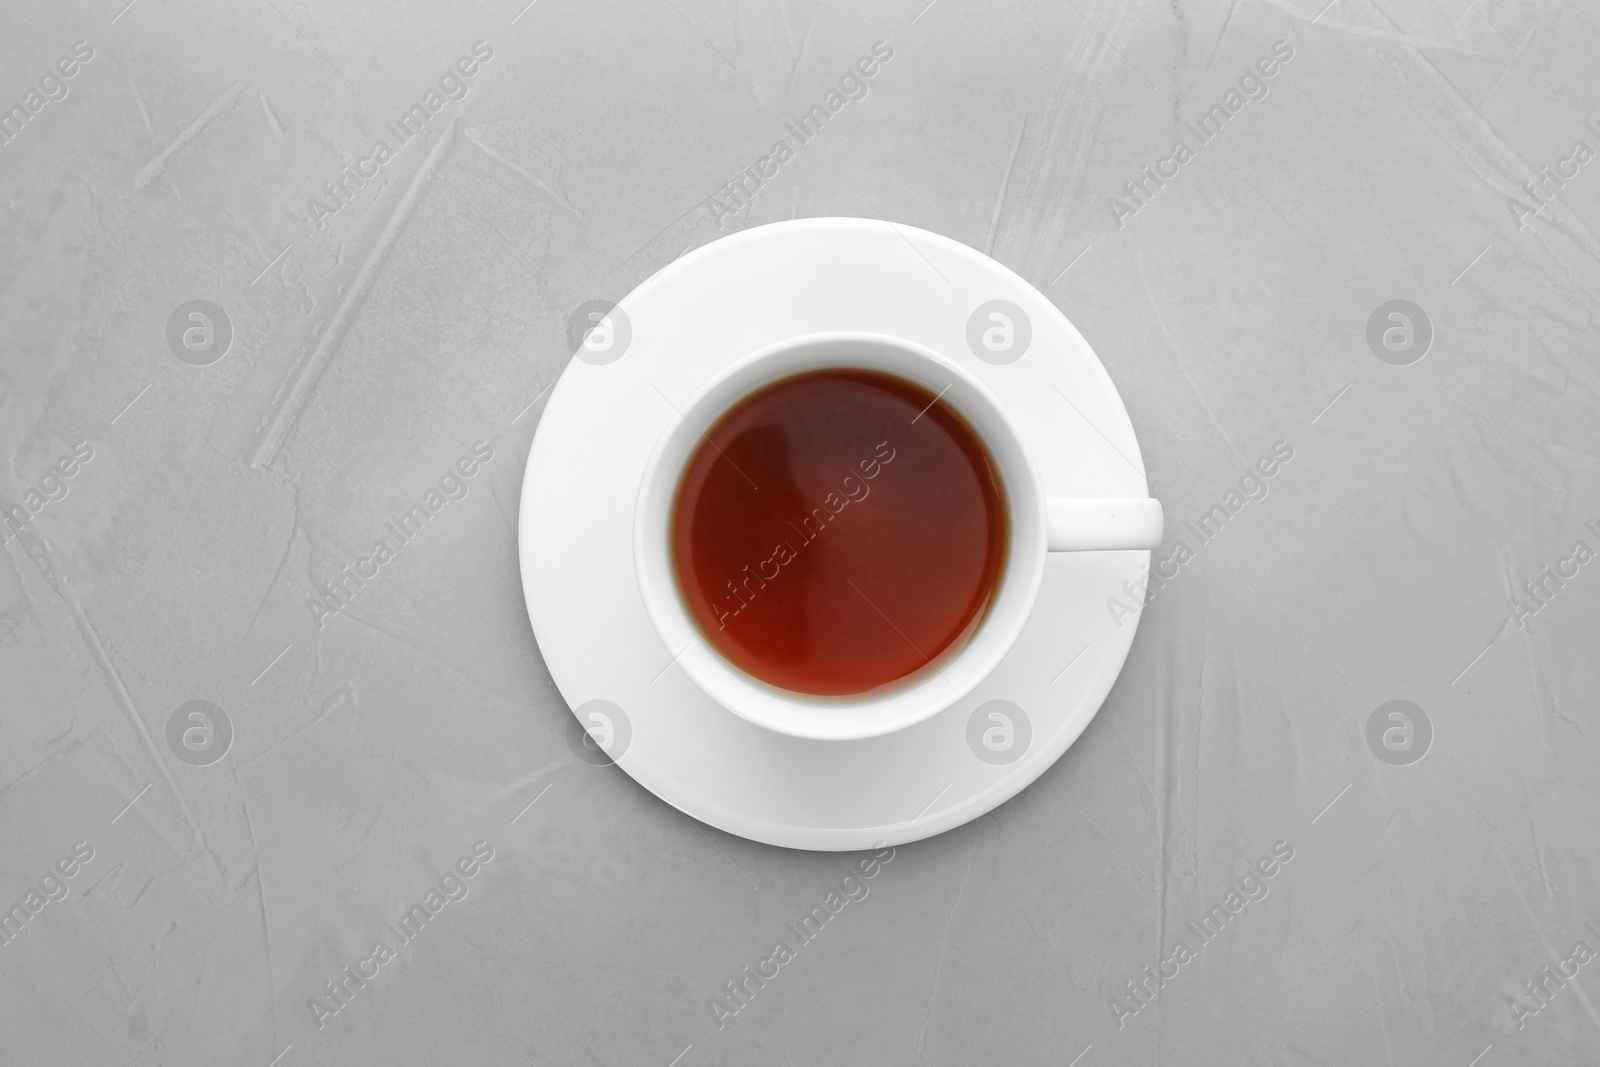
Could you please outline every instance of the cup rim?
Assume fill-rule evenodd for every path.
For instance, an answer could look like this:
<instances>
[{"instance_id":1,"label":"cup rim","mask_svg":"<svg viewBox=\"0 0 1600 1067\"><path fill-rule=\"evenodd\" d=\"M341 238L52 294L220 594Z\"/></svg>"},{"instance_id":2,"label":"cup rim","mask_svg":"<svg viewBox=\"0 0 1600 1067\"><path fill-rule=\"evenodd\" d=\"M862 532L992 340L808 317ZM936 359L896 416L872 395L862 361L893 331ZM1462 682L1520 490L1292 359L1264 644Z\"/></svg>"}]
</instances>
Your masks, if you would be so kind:
<instances>
[{"instance_id":1,"label":"cup rim","mask_svg":"<svg viewBox=\"0 0 1600 1067\"><path fill-rule=\"evenodd\" d=\"M932 718L966 696L996 669L1023 630L1041 585L1047 546L1044 490L1036 465L1013 419L979 379L950 358L907 338L865 331L824 331L790 337L755 350L721 368L686 404L680 405L652 448L635 502L634 557L638 585L654 628L692 682L733 714L777 733L814 740L857 740L898 732ZM1007 514L1006 556L994 595L981 621L956 652L902 685L858 697L817 696L781 689L744 672L718 652L701 630L682 597L670 548L670 524L683 469L702 433L747 396L768 384L809 371L832 367L869 369L897 375L938 393L941 387L928 378L949 379L942 399L961 413L987 450L1001 480Z\"/></svg>"}]
</instances>

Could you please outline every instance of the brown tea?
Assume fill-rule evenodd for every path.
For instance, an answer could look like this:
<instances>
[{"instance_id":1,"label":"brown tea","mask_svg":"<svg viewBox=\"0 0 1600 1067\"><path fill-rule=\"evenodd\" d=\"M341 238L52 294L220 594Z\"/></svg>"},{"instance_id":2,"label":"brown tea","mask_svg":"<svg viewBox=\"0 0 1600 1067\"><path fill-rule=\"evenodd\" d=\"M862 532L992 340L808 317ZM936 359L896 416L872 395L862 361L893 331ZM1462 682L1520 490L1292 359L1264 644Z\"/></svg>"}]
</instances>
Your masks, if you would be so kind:
<instances>
[{"instance_id":1,"label":"brown tea","mask_svg":"<svg viewBox=\"0 0 1600 1067\"><path fill-rule=\"evenodd\" d=\"M681 593L710 644L743 672L784 690L823 696L858 695L909 680L959 648L978 625L995 595L1005 556L1007 520L1001 480L981 440L961 416L923 386L893 375L856 369L828 369L779 380L742 399L706 432L681 475L671 519L671 549Z\"/></svg>"}]
</instances>

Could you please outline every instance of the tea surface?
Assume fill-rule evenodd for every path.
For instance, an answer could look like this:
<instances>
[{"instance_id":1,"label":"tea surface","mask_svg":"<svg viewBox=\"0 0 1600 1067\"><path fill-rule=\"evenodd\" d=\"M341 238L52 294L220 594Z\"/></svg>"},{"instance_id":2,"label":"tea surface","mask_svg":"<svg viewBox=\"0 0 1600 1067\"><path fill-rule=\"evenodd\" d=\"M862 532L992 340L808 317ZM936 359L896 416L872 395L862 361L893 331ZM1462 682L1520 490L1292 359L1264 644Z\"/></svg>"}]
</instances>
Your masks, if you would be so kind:
<instances>
[{"instance_id":1,"label":"tea surface","mask_svg":"<svg viewBox=\"0 0 1600 1067\"><path fill-rule=\"evenodd\" d=\"M681 475L671 522L672 553L681 592L702 631L722 656L753 677L789 691L822 696L854 695L905 682L958 648L978 625L996 591L1008 538L1002 485L984 446L964 419L926 388L897 376L855 369L828 369L783 379L745 397L709 429Z\"/></svg>"}]
</instances>

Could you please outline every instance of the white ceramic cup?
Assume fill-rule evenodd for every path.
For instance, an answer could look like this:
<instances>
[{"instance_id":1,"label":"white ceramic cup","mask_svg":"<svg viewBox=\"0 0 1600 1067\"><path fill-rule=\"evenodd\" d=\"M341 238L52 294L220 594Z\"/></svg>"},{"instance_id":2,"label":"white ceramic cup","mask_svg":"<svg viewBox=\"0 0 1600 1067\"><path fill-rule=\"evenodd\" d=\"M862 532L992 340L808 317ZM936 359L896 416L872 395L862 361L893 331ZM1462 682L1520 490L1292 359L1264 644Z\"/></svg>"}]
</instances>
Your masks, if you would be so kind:
<instances>
[{"instance_id":1,"label":"white ceramic cup","mask_svg":"<svg viewBox=\"0 0 1600 1067\"><path fill-rule=\"evenodd\" d=\"M639 584L648 613L663 642L692 681L725 708L754 723L783 734L815 740L849 740L889 734L928 719L967 695L998 666L1021 632L1041 586L1046 552L1145 549L1159 546L1164 528L1161 504L1152 498L1093 499L1047 498L1028 447L1003 409L981 382L950 359L911 341L880 334L832 332L791 339L738 360L677 411L647 464L635 511L634 552ZM1002 482L1009 540L995 596L980 624L964 643L901 684L857 697L820 697L777 688L736 668L713 647L697 625L680 593L671 552L671 521L682 472L707 431L740 400L774 381L823 368L858 368L889 373L918 383L963 416L985 444Z\"/></svg>"}]
</instances>

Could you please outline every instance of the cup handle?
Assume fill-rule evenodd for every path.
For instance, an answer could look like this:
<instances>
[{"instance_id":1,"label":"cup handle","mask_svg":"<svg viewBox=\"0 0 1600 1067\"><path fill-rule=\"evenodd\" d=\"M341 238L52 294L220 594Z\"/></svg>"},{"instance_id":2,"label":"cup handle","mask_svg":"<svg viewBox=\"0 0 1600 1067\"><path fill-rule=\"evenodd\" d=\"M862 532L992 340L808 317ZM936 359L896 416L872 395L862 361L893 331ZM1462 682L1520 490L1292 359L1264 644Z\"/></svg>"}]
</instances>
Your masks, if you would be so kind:
<instances>
[{"instance_id":1,"label":"cup handle","mask_svg":"<svg viewBox=\"0 0 1600 1067\"><path fill-rule=\"evenodd\" d=\"M1152 498L1049 498L1047 503L1048 550L1052 552L1098 550L1150 549L1158 547L1163 537L1164 515L1160 502Z\"/></svg>"}]
</instances>

